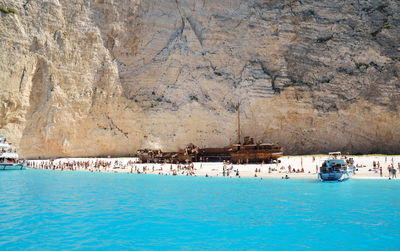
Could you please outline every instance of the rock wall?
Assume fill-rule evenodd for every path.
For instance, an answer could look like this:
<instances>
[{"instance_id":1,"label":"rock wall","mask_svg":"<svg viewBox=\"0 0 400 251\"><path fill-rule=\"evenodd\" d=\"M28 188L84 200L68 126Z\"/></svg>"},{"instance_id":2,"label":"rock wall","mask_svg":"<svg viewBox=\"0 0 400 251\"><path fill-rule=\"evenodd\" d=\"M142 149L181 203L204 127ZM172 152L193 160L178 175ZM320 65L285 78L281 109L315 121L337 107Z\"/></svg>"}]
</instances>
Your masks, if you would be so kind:
<instances>
[{"instance_id":1,"label":"rock wall","mask_svg":"<svg viewBox=\"0 0 400 251\"><path fill-rule=\"evenodd\" d=\"M148 147L174 151L192 142L200 146L224 146L235 142L237 133L237 103L241 104L241 133L262 140L281 144L287 154L324 153L332 150L359 153L400 153L400 2L393 0L348 1L330 0L315 1L309 0L92 0L0 0L0 133L5 134L25 157L129 155L135 153L136 149Z\"/></svg>"}]
</instances>

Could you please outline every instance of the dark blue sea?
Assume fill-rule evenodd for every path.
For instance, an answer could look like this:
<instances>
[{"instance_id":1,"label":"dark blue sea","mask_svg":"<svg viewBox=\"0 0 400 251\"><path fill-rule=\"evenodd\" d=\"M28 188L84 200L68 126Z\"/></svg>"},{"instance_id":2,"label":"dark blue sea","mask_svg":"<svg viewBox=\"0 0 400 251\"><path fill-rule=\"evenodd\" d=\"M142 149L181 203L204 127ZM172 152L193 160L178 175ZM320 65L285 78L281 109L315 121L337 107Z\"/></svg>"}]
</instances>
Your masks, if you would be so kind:
<instances>
[{"instance_id":1,"label":"dark blue sea","mask_svg":"<svg viewBox=\"0 0 400 251\"><path fill-rule=\"evenodd\" d=\"M0 250L193 250L258 250L263 249L282 250L400 250L400 180L351 180L341 183L323 183L315 180L295 179L288 180L272 179L216 178L127 174L36 170L20 171L0 171Z\"/></svg>"}]
</instances>

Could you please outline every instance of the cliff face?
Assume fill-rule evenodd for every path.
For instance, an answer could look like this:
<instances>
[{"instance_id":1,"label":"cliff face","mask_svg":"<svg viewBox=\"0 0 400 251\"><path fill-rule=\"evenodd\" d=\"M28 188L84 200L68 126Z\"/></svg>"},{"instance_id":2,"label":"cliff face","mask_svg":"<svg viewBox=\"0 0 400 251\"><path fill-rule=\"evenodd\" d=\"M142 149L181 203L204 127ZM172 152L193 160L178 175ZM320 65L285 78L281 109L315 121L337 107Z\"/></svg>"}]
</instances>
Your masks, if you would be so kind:
<instances>
[{"instance_id":1,"label":"cliff face","mask_svg":"<svg viewBox=\"0 0 400 251\"><path fill-rule=\"evenodd\" d=\"M242 135L248 135L260 140L280 143L288 154L336 151L398 153L400 146L400 2L387 0L353 1L325 0L320 1L304 0L219 0L91 0L0 0L0 116L0 132L16 145L24 157L127 155L145 147L175 150L191 142L200 146L224 146L236 142L237 102L241 104Z\"/></svg>"}]
</instances>

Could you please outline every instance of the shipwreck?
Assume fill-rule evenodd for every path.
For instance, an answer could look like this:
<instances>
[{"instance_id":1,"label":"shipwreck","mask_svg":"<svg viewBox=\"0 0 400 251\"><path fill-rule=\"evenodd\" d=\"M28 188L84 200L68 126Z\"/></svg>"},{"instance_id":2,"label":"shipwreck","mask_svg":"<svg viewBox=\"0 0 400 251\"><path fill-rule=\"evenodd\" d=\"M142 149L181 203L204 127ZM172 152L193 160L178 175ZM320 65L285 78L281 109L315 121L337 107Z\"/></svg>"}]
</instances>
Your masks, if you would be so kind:
<instances>
[{"instance_id":1,"label":"shipwreck","mask_svg":"<svg viewBox=\"0 0 400 251\"><path fill-rule=\"evenodd\" d=\"M232 163L242 164L245 163L271 163L278 160L278 158L283 157L283 148L274 143L254 142L253 138L246 136L243 143L241 143L240 128L240 107L238 104L238 143L226 147L214 148L200 148L193 144L189 144L183 149L181 149L176 152L163 152L159 149L142 149L137 151L137 155L141 162L156 163L180 163L203 162L209 162L228 161Z\"/></svg>"}]
</instances>

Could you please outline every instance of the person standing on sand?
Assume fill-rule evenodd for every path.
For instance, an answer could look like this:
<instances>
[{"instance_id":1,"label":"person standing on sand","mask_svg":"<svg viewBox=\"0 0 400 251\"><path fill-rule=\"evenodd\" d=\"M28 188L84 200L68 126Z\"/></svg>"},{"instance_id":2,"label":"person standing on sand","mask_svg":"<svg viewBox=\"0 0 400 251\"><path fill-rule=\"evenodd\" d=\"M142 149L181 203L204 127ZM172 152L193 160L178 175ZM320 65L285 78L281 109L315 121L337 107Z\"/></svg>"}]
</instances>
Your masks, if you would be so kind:
<instances>
[{"instance_id":1,"label":"person standing on sand","mask_svg":"<svg viewBox=\"0 0 400 251\"><path fill-rule=\"evenodd\" d=\"M224 162L223 169L223 176L225 176L226 172L226 166Z\"/></svg>"},{"instance_id":2,"label":"person standing on sand","mask_svg":"<svg viewBox=\"0 0 400 251\"><path fill-rule=\"evenodd\" d=\"M392 177L393 179L396 178L396 172L397 170L393 167L395 166L392 166L391 171Z\"/></svg>"},{"instance_id":3,"label":"person standing on sand","mask_svg":"<svg viewBox=\"0 0 400 251\"><path fill-rule=\"evenodd\" d=\"M382 167L379 167L380 173L380 177L382 177L383 176Z\"/></svg>"}]
</instances>

